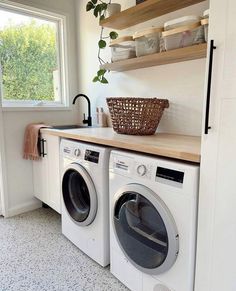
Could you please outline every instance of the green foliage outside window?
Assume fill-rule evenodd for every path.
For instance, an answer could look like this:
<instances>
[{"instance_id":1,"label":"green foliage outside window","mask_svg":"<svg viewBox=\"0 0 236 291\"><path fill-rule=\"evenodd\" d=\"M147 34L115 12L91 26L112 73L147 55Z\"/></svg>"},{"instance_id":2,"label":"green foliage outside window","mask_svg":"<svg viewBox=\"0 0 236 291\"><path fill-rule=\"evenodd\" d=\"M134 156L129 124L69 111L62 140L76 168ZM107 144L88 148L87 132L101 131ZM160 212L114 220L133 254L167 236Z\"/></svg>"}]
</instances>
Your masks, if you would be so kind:
<instances>
[{"instance_id":1,"label":"green foliage outside window","mask_svg":"<svg viewBox=\"0 0 236 291\"><path fill-rule=\"evenodd\" d=\"M57 62L56 39L55 29L52 26L45 24L38 26L35 21L30 22L32 23L15 26L11 25L6 27L2 30L0 30L0 62L2 71L3 93L4 100L41 100L52 101L54 100L53 79L53 71L57 69Z\"/></svg>"}]
</instances>

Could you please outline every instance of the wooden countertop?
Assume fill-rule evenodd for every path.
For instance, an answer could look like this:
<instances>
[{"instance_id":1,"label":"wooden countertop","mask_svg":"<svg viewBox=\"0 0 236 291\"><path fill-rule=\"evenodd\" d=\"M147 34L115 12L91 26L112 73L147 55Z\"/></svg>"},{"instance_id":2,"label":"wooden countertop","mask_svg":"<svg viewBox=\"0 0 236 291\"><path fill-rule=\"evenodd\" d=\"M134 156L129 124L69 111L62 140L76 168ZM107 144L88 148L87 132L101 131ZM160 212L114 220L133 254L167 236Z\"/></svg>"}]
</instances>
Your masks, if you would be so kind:
<instances>
[{"instance_id":1,"label":"wooden countertop","mask_svg":"<svg viewBox=\"0 0 236 291\"><path fill-rule=\"evenodd\" d=\"M172 134L162 133L158 133L154 135L148 136L137 136L118 134L114 132L112 128L81 128L77 129L64 130L48 129L42 129L41 132L62 137L67 138L104 145L135 151L162 156L170 158L179 159L192 162L200 163L200 159L201 141L200 137Z\"/></svg>"}]
</instances>

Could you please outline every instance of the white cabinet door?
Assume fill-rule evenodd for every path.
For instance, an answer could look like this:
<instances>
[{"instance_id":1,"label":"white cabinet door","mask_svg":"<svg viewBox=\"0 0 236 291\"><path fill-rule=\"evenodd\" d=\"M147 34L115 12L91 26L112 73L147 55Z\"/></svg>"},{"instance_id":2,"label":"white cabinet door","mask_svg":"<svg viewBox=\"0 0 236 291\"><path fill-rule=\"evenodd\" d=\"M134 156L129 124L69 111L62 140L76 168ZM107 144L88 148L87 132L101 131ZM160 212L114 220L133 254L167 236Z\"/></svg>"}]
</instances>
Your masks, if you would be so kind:
<instances>
[{"instance_id":1,"label":"white cabinet door","mask_svg":"<svg viewBox=\"0 0 236 291\"><path fill-rule=\"evenodd\" d=\"M45 141L44 144L44 151L46 155L40 160L38 161L33 161L33 173L34 191L34 196L43 202L47 204L48 204L48 160L47 151L48 153L47 144L47 135L42 134L41 137Z\"/></svg>"},{"instance_id":2,"label":"white cabinet door","mask_svg":"<svg viewBox=\"0 0 236 291\"><path fill-rule=\"evenodd\" d=\"M209 117L209 125L211 128L208 134L205 134L203 129L202 143L200 180L198 232L196 266L195 291L236 291L235 276L235 269L234 265L236 257L233 251L236 240L236 231L234 230L236 223L236 208L235 202L236 190L236 170L235 172L236 157L235 153L236 147L236 106L235 101L236 77L235 57L233 51L236 47L236 26L229 29L229 24L235 22L236 1L228 0L212 0L210 3L210 16L209 39L214 39L217 48L214 52L211 99ZM229 41L229 34L232 39Z\"/></svg>"},{"instance_id":3,"label":"white cabinet door","mask_svg":"<svg viewBox=\"0 0 236 291\"><path fill-rule=\"evenodd\" d=\"M48 205L55 210L60 213L61 213L61 205L60 201L61 197L60 193L61 193L60 181L60 177L59 156L59 137L50 135L48 135L46 139L47 141L47 150L48 156L47 154L48 170Z\"/></svg>"},{"instance_id":4,"label":"white cabinet door","mask_svg":"<svg viewBox=\"0 0 236 291\"><path fill-rule=\"evenodd\" d=\"M236 99L226 99L221 101L221 120L219 138L219 144L217 162L217 174L215 196L215 203L212 245L211 282L211 290L218 291L218 290L231 291L236 291L236 269L235 265L236 259L236 254L235 250L236 244L236 166Z\"/></svg>"},{"instance_id":5,"label":"white cabinet door","mask_svg":"<svg viewBox=\"0 0 236 291\"><path fill-rule=\"evenodd\" d=\"M60 199L61 194L60 185L60 179L59 156L59 137L48 134L42 134L41 137L44 141L44 150L45 156L39 161L34 161L33 164L34 189L34 196L55 210L59 213L61 213Z\"/></svg>"}]
</instances>

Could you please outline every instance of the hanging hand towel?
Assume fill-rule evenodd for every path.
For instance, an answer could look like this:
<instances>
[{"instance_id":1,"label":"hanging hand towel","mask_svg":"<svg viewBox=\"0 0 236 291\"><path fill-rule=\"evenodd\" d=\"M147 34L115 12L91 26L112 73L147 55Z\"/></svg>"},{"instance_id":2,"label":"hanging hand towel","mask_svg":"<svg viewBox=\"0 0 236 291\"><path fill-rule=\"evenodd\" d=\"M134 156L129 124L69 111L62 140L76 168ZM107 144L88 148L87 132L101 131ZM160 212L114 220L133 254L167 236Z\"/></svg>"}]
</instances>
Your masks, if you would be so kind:
<instances>
[{"instance_id":1,"label":"hanging hand towel","mask_svg":"<svg viewBox=\"0 0 236 291\"><path fill-rule=\"evenodd\" d=\"M36 123L27 125L26 129L25 130L24 141L23 154L23 158L26 159L35 160L39 160L41 159L40 154L38 148L38 141L40 133L40 129L42 128L46 128L51 127L41 123L34 124Z\"/></svg>"}]
</instances>

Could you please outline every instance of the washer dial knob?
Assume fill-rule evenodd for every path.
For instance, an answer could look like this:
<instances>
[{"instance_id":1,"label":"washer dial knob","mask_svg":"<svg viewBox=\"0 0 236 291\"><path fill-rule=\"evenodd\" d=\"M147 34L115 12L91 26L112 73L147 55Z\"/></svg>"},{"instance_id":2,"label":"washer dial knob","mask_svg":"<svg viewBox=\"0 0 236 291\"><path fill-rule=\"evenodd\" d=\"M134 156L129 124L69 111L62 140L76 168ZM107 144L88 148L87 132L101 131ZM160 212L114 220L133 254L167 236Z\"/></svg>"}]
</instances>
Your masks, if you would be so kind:
<instances>
[{"instance_id":1,"label":"washer dial knob","mask_svg":"<svg viewBox=\"0 0 236 291\"><path fill-rule=\"evenodd\" d=\"M146 166L142 164L137 167L137 172L139 176L144 176L146 174L147 170Z\"/></svg>"},{"instance_id":2,"label":"washer dial knob","mask_svg":"<svg viewBox=\"0 0 236 291\"><path fill-rule=\"evenodd\" d=\"M74 150L74 156L79 157L80 153L80 148L79 150L78 148Z\"/></svg>"}]
</instances>

